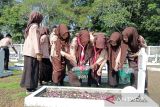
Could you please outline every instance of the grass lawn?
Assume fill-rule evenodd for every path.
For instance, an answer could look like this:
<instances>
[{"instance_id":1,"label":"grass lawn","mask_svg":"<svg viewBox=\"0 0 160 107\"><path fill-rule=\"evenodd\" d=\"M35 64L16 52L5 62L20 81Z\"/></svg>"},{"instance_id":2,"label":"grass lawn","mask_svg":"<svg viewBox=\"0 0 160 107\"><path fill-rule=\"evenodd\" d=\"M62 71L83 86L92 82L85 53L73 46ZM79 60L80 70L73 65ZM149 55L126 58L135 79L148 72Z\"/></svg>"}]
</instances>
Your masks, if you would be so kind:
<instances>
[{"instance_id":1,"label":"grass lawn","mask_svg":"<svg viewBox=\"0 0 160 107\"><path fill-rule=\"evenodd\" d=\"M26 97L27 96L24 89L21 88L19 84L20 84L21 77L22 71L15 71L17 70L13 71L13 75L8 77L0 78L0 107L23 107L24 97Z\"/></svg>"}]
</instances>

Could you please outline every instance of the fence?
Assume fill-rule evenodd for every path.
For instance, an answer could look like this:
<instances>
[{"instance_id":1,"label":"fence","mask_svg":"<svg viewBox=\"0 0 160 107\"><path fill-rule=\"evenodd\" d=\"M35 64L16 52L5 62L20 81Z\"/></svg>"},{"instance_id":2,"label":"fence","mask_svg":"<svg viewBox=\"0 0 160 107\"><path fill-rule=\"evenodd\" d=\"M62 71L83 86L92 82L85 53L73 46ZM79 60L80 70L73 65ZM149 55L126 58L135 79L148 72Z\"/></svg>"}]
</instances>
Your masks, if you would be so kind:
<instances>
[{"instance_id":1,"label":"fence","mask_svg":"<svg viewBox=\"0 0 160 107\"><path fill-rule=\"evenodd\" d=\"M11 63L13 60L13 62L18 61L22 61L23 59L23 44L14 44L14 46L16 49L18 53L18 54L15 53L12 48L9 48L10 52L10 59Z\"/></svg>"},{"instance_id":2,"label":"fence","mask_svg":"<svg viewBox=\"0 0 160 107\"><path fill-rule=\"evenodd\" d=\"M151 63L160 63L160 46L148 46L148 49L147 47L146 51L148 55L148 62Z\"/></svg>"},{"instance_id":3,"label":"fence","mask_svg":"<svg viewBox=\"0 0 160 107\"><path fill-rule=\"evenodd\" d=\"M148 46L148 49L147 47L146 51L148 55L148 62L151 63L160 63L160 46ZM10 48L10 61L16 61L23 60L23 44L14 44L15 47L18 52L18 54L14 54L16 53L13 51L14 50Z\"/></svg>"}]
</instances>

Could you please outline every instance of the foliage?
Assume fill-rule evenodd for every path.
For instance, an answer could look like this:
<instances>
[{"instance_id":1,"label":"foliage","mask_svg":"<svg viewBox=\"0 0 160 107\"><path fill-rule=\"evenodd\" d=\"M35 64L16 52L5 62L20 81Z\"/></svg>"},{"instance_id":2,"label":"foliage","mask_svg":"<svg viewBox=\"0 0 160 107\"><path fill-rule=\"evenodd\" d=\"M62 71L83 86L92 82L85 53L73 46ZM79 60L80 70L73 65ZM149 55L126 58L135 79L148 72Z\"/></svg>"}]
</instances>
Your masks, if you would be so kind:
<instances>
[{"instance_id":1,"label":"foliage","mask_svg":"<svg viewBox=\"0 0 160 107\"><path fill-rule=\"evenodd\" d=\"M95 31L100 31L104 32L108 35L115 31L121 32L126 26L136 26L139 31L141 35L145 36L148 42L149 43L154 44L154 40L157 44L160 37L156 34L160 34L160 4L159 0L122 0L15 0L3 0L0 3L0 29L2 32L11 32L13 35L13 39L17 42L23 42L23 31L26 25L28 18L29 13L33 10L40 11L44 16L43 25L47 26L51 28L52 26L60 23L64 23L75 29L78 28L84 28L86 27ZM15 2L20 1L22 2Z\"/></svg>"},{"instance_id":2,"label":"foliage","mask_svg":"<svg viewBox=\"0 0 160 107\"><path fill-rule=\"evenodd\" d=\"M130 1L126 0L119 0L123 6L127 7L127 10L131 13L130 22L133 22L136 26L140 33L142 35L147 39L148 43L148 44L155 45L159 45L160 43L159 38L160 40L160 35L158 35L160 32L160 4L159 0L128 0Z\"/></svg>"},{"instance_id":3,"label":"foliage","mask_svg":"<svg viewBox=\"0 0 160 107\"><path fill-rule=\"evenodd\" d=\"M22 36L22 31L24 28L26 21L24 18L23 13L24 15L24 11L21 9L21 5L19 4L17 5L16 5L12 7L11 7L7 5L3 8L3 10L1 14L0 21L1 31L5 33L9 33L7 32L11 33L15 41L16 40L17 42L21 42L21 41L23 37Z\"/></svg>"},{"instance_id":4,"label":"foliage","mask_svg":"<svg viewBox=\"0 0 160 107\"><path fill-rule=\"evenodd\" d=\"M93 28L94 28L99 31L109 32L106 34L110 34L112 32L116 31L120 31L123 27L124 26L127 24L131 24L128 20L129 16L130 18L130 13L125 9L127 8L122 7L122 5L116 0L95 0L93 4L91 5L93 5L92 12L90 12L95 14L92 14L92 20Z\"/></svg>"}]
</instances>

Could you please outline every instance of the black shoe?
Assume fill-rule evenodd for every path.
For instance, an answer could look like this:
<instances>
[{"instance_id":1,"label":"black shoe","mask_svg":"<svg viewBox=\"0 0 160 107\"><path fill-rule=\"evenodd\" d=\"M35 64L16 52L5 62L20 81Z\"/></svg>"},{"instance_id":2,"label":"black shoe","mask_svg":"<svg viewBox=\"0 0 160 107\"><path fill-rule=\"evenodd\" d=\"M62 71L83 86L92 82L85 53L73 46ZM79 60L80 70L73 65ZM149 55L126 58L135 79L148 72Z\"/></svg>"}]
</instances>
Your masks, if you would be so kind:
<instances>
[{"instance_id":1,"label":"black shoe","mask_svg":"<svg viewBox=\"0 0 160 107\"><path fill-rule=\"evenodd\" d=\"M148 90L146 90L143 92L147 95L149 95L149 94Z\"/></svg>"},{"instance_id":2,"label":"black shoe","mask_svg":"<svg viewBox=\"0 0 160 107\"><path fill-rule=\"evenodd\" d=\"M26 94L30 94L36 91L36 89L26 89Z\"/></svg>"},{"instance_id":3,"label":"black shoe","mask_svg":"<svg viewBox=\"0 0 160 107\"><path fill-rule=\"evenodd\" d=\"M91 84L88 84L88 87L91 87Z\"/></svg>"},{"instance_id":4,"label":"black shoe","mask_svg":"<svg viewBox=\"0 0 160 107\"><path fill-rule=\"evenodd\" d=\"M8 68L4 68L4 70L10 70Z\"/></svg>"},{"instance_id":5,"label":"black shoe","mask_svg":"<svg viewBox=\"0 0 160 107\"><path fill-rule=\"evenodd\" d=\"M27 88L28 93L29 92L33 92L37 90L33 88L32 88Z\"/></svg>"},{"instance_id":6,"label":"black shoe","mask_svg":"<svg viewBox=\"0 0 160 107\"><path fill-rule=\"evenodd\" d=\"M43 84L41 80L39 83L40 83L40 86L44 85Z\"/></svg>"},{"instance_id":7,"label":"black shoe","mask_svg":"<svg viewBox=\"0 0 160 107\"><path fill-rule=\"evenodd\" d=\"M64 86L64 81L60 81L60 86Z\"/></svg>"},{"instance_id":8,"label":"black shoe","mask_svg":"<svg viewBox=\"0 0 160 107\"><path fill-rule=\"evenodd\" d=\"M58 86L58 83L54 83L54 86Z\"/></svg>"},{"instance_id":9,"label":"black shoe","mask_svg":"<svg viewBox=\"0 0 160 107\"><path fill-rule=\"evenodd\" d=\"M117 85L108 85L112 88L117 88L119 86Z\"/></svg>"},{"instance_id":10,"label":"black shoe","mask_svg":"<svg viewBox=\"0 0 160 107\"><path fill-rule=\"evenodd\" d=\"M82 85L82 79L80 77L79 81Z\"/></svg>"},{"instance_id":11,"label":"black shoe","mask_svg":"<svg viewBox=\"0 0 160 107\"><path fill-rule=\"evenodd\" d=\"M100 83L98 83L97 82L96 87L100 87Z\"/></svg>"}]
</instances>

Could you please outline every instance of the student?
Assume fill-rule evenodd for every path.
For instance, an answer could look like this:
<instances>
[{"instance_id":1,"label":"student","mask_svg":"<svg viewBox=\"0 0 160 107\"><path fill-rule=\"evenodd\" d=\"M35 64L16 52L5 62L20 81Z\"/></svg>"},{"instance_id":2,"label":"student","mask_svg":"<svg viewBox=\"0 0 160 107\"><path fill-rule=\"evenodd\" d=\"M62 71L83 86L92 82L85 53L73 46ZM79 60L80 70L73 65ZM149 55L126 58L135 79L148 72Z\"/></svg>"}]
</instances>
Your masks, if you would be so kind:
<instances>
[{"instance_id":1,"label":"student","mask_svg":"<svg viewBox=\"0 0 160 107\"><path fill-rule=\"evenodd\" d=\"M132 27L128 27L124 29L122 33L123 37L123 41L121 47L122 51L121 58L121 63L120 68L124 67L123 66L124 61L125 61L127 53L128 53L128 57L127 57L128 59L129 67L133 69L135 71L132 73L131 80L131 85L136 88L137 88L138 72L138 59L137 55L135 58L133 55L138 52L140 48L139 49L139 45L138 41L139 35L136 28Z\"/></svg>"},{"instance_id":2,"label":"student","mask_svg":"<svg viewBox=\"0 0 160 107\"><path fill-rule=\"evenodd\" d=\"M139 51L136 53L132 55L129 56L132 57L138 57L138 78L137 85L137 89L140 93L144 93L144 91L147 91L147 75L148 77L146 69L148 67L146 67L148 60L148 59L147 55L145 51L147 47L147 45L144 38L140 35L139 36L138 41L137 41L139 45Z\"/></svg>"},{"instance_id":3,"label":"student","mask_svg":"<svg viewBox=\"0 0 160 107\"><path fill-rule=\"evenodd\" d=\"M103 33L96 33L96 35L94 35L93 46L91 47L92 49L90 61L90 65L92 69L90 71L88 75L88 86L91 86L92 83L96 84L97 88L101 83L101 79L102 69L105 63L106 63L107 57L106 59L107 53L106 48L105 44L106 46L106 39Z\"/></svg>"},{"instance_id":4,"label":"student","mask_svg":"<svg viewBox=\"0 0 160 107\"><path fill-rule=\"evenodd\" d=\"M9 34L7 34L5 38L4 36L4 38L0 40L0 48L2 48L4 50L5 54L4 65L4 69L7 70L8 70L9 56L9 47L11 46L13 50L14 50L16 54L18 53L14 46L13 47L12 40L12 36Z\"/></svg>"},{"instance_id":5,"label":"student","mask_svg":"<svg viewBox=\"0 0 160 107\"><path fill-rule=\"evenodd\" d=\"M65 77L66 69L67 63L68 65L66 58L63 56L62 56L60 52L63 51L67 53L69 53L69 41L70 37L68 29L66 25L65 24L61 24L56 28L55 33L56 34L51 36L53 37L50 37L51 49L52 47L51 51L52 63L53 71L52 75L52 79L55 85L62 85L60 86L64 85L63 81Z\"/></svg>"},{"instance_id":6,"label":"student","mask_svg":"<svg viewBox=\"0 0 160 107\"><path fill-rule=\"evenodd\" d=\"M109 39L109 43L108 48L109 53L108 58L109 56L109 61L108 65L109 63L108 78L108 82L111 87L117 87L119 82L119 78L118 73L120 61L121 53L121 42L122 36L119 32L115 32L113 33L112 33Z\"/></svg>"},{"instance_id":7,"label":"student","mask_svg":"<svg viewBox=\"0 0 160 107\"><path fill-rule=\"evenodd\" d=\"M42 85L42 81L43 81L47 82L52 81L52 65L50 61L50 57L49 52L50 54L49 50L50 51L49 34L49 29L46 27L42 27L39 29L40 39L40 50L42 55L42 59L39 63L39 80L41 85Z\"/></svg>"},{"instance_id":8,"label":"student","mask_svg":"<svg viewBox=\"0 0 160 107\"><path fill-rule=\"evenodd\" d=\"M91 46L90 41L90 35L88 31L86 30L81 30L80 32L76 34L76 37L74 37L70 45L70 53L68 54L62 51L61 52L62 55L68 59L69 59L69 60L72 65L72 66L77 67L79 67L85 65L89 60L91 53L89 52L92 52L88 50L92 49L89 47ZM68 72L68 74L70 77L69 76L69 81L72 86L81 86L82 81L81 79L79 80L77 76L72 72Z\"/></svg>"},{"instance_id":9,"label":"student","mask_svg":"<svg viewBox=\"0 0 160 107\"><path fill-rule=\"evenodd\" d=\"M39 40L40 42L40 37L38 31L39 26L43 19L43 17L41 13L33 11L34 12L31 12L27 26L25 30L25 40L23 49L24 61L24 70L21 81L20 86L26 88L27 92L31 92L35 91L38 85L39 69L39 61L43 60L42 59L42 55L40 51L40 45Z\"/></svg>"}]
</instances>

